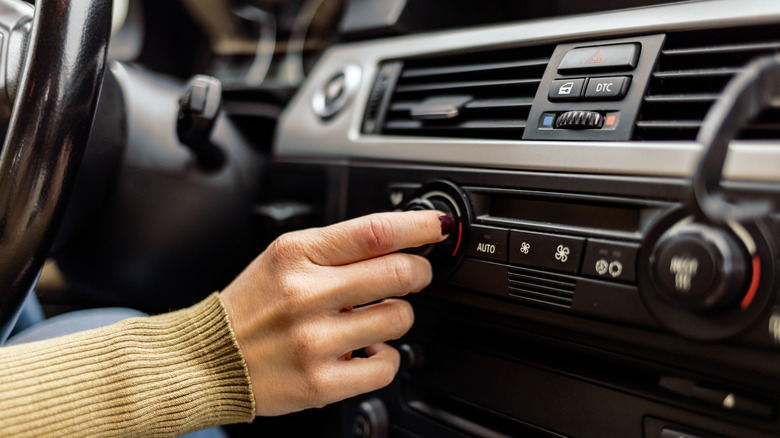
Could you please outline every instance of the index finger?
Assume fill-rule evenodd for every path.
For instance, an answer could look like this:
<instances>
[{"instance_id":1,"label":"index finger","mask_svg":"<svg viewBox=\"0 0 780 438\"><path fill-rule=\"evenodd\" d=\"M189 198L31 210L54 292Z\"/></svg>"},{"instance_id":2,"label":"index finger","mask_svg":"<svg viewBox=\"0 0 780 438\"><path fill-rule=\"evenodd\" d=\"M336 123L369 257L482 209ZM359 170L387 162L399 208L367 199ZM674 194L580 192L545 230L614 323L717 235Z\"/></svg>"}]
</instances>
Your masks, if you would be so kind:
<instances>
[{"instance_id":1,"label":"index finger","mask_svg":"<svg viewBox=\"0 0 780 438\"><path fill-rule=\"evenodd\" d=\"M404 249L440 242L446 238L442 233L442 226L439 218L443 213L433 210L379 213L357 218L319 229L306 230L312 234L310 242L315 242L308 250L309 258L315 263L326 266L337 266L377 257Z\"/></svg>"}]
</instances>

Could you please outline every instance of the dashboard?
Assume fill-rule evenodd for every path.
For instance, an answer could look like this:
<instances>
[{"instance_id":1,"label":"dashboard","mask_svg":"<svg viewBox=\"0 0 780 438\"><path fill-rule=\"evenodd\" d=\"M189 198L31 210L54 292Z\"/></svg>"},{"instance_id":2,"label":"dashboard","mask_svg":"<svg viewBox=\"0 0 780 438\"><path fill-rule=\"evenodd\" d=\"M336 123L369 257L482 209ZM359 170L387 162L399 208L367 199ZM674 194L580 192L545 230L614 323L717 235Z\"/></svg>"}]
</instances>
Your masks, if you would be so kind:
<instances>
[{"instance_id":1,"label":"dashboard","mask_svg":"<svg viewBox=\"0 0 780 438\"><path fill-rule=\"evenodd\" d=\"M776 101L777 73L768 73L763 88L747 90L780 50L780 4L772 1L686 1L618 10L616 6L523 20L340 42L327 49L279 119L274 142L275 160L292 168L328 168L332 221L384 210L438 209L456 216L458 232L426 253L435 267L435 284L412 299L417 316L413 331L396 344L404 356L403 370L389 388L341 404L342 436L371 437L473 436L584 437L767 437L780 435L780 296L777 291L780 173L780 131Z\"/></svg>"},{"instance_id":2,"label":"dashboard","mask_svg":"<svg viewBox=\"0 0 780 438\"><path fill-rule=\"evenodd\" d=\"M401 370L390 386L329 407L227 428L230 436L284 435L369 438L478 437L764 438L780 436L780 2L773 0L547 0L240 0L118 1L110 57L92 136L52 256L68 285L46 290L47 269L37 292L48 314L92 306L130 306L152 313L190 305L226 284L279 234L381 211L437 209L456 218L455 232L443 243L415 250L432 262L435 282L409 299L415 308L415 326L394 344L402 356ZM213 119L187 119L196 91Z\"/></svg>"}]
</instances>

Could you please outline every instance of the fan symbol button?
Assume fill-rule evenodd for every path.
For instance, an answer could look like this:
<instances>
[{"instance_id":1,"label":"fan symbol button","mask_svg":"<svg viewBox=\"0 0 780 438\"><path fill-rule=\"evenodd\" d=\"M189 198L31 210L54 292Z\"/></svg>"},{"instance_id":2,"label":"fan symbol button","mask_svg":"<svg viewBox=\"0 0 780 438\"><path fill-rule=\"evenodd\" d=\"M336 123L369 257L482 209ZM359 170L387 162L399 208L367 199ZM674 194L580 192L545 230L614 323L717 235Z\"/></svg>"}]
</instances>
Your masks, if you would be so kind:
<instances>
[{"instance_id":1,"label":"fan symbol button","mask_svg":"<svg viewBox=\"0 0 780 438\"><path fill-rule=\"evenodd\" d=\"M556 250L555 259L561 262L562 263L566 263L568 259L568 255L570 254L570 250L569 248L562 245L559 245Z\"/></svg>"},{"instance_id":2,"label":"fan symbol button","mask_svg":"<svg viewBox=\"0 0 780 438\"><path fill-rule=\"evenodd\" d=\"M527 255L528 254L529 254L531 246L526 242L522 242L520 249L520 252Z\"/></svg>"}]
</instances>

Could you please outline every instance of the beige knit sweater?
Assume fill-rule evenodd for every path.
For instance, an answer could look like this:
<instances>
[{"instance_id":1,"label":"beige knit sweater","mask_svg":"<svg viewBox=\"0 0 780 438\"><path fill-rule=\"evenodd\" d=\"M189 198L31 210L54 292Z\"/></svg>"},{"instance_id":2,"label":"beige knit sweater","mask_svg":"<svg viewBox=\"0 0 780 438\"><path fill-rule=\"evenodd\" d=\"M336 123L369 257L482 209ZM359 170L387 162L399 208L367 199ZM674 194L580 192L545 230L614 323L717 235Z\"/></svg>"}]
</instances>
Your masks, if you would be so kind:
<instances>
[{"instance_id":1,"label":"beige knit sweater","mask_svg":"<svg viewBox=\"0 0 780 438\"><path fill-rule=\"evenodd\" d=\"M109 326L54 339L15 346L0 348L0 436L174 436L220 424L251 421L254 417L254 403L248 371L219 296L216 292L200 303L184 310L152 317L131 318Z\"/></svg>"}]
</instances>

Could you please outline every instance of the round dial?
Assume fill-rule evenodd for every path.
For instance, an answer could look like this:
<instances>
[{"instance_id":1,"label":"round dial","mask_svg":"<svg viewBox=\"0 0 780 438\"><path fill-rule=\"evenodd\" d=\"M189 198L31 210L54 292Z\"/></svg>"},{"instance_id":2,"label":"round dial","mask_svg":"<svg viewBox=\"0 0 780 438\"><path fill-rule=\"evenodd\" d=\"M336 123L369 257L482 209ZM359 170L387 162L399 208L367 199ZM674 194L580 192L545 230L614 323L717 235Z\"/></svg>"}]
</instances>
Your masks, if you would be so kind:
<instances>
[{"instance_id":1,"label":"round dial","mask_svg":"<svg viewBox=\"0 0 780 438\"><path fill-rule=\"evenodd\" d=\"M701 224L692 223L671 230L662 235L655 247L650 260L653 276L659 292L670 304L686 308L692 311L703 312L722 309L734 303L737 297L743 294L747 287L746 280L749 267L746 252L729 234Z\"/></svg>"},{"instance_id":2,"label":"round dial","mask_svg":"<svg viewBox=\"0 0 780 438\"><path fill-rule=\"evenodd\" d=\"M451 274L458 266L465 251L464 237L470 223L470 207L465 194L453 183L446 181L437 181L426 185L415 193L410 201L401 208L405 211L418 210L437 210L453 217L455 221L454 231L443 241L439 243L410 249L407 252L423 255L431 261L434 271L434 277L438 280L442 280Z\"/></svg>"},{"instance_id":3,"label":"round dial","mask_svg":"<svg viewBox=\"0 0 780 438\"><path fill-rule=\"evenodd\" d=\"M640 250L638 273L641 297L647 309L663 326L685 337L700 340L717 340L730 338L742 332L755 323L769 304L773 294L774 265L761 261L774 260L774 247L770 245L765 232L767 228L761 223L743 225L732 223L722 227L703 222L697 222L694 216L684 217L684 210L676 210L662 217L651 227Z\"/></svg>"}]
</instances>

